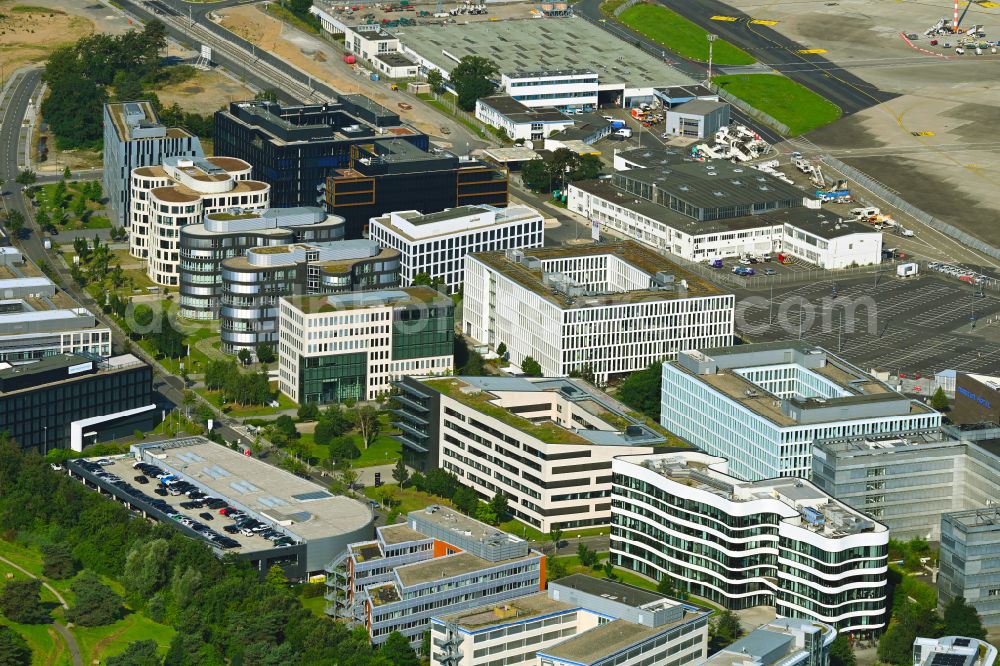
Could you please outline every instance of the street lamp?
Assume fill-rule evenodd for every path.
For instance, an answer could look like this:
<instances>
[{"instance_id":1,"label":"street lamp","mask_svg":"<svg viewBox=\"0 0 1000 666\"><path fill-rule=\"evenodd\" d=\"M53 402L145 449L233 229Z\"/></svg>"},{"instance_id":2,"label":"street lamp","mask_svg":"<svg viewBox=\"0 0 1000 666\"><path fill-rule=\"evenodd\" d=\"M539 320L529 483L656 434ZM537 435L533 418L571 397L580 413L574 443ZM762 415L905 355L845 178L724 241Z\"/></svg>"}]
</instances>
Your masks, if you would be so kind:
<instances>
[{"instance_id":1,"label":"street lamp","mask_svg":"<svg viewBox=\"0 0 1000 666\"><path fill-rule=\"evenodd\" d=\"M707 37L709 44L708 74L707 83L710 88L711 83L712 73L712 66L713 46L714 42L719 36L715 34L709 33Z\"/></svg>"}]
</instances>

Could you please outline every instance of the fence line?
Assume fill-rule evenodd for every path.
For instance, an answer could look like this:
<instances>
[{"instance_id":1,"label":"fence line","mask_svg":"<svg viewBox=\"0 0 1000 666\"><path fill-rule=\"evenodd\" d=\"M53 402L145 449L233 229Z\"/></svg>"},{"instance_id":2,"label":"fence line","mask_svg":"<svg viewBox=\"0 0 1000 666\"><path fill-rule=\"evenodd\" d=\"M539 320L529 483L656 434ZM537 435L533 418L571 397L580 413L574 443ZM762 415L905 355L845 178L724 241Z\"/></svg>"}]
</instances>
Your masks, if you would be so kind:
<instances>
[{"instance_id":1,"label":"fence line","mask_svg":"<svg viewBox=\"0 0 1000 666\"><path fill-rule=\"evenodd\" d=\"M751 105L721 88L711 83L709 87L725 101L741 110L749 116L769 126L781 134L787 136L791 134L790 128L773 117Z\"/></svg>"},{"instance_id":2,"label":"fence line","mask_svg":"<svg viewBox=\"0 0 1000 666\"><path fill-rule=\"evenodd\" d=\"M1000 259L1000 249L972 236L948 223L942 221L906 201L893 192L887 187L856 168L850 166L838 159L828 155L822 155L821 160L832 168L869 191L892 207L903 212L917 220L949 236L963 244L996 259Z\"/></svg>"},{"instance_id":3,"label":"fence line","mask_svg":"<svg viewBox=\"0 0 1000 666\"><path fill-rule=\"evenodd\" d=\"M645 1L646 0L628 0L613 10L613 14L615 17L619 17L621 13L630 8Z\"/></svg>"}]
</instances>

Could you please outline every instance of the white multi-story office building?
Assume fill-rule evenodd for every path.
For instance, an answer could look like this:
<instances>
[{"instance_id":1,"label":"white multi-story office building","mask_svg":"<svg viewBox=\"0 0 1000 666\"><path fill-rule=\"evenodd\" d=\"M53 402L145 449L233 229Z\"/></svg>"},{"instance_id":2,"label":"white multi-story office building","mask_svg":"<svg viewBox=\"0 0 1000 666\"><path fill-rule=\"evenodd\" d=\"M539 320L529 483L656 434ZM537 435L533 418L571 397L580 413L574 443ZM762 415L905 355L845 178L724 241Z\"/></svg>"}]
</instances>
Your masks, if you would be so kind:
<instances>
[{"instance_id":1,"label":"white multi-story office building","mask_svg":"<svg viewBox=\"0 0 1000 666\"><path fill-rule=\"evenodd\" d=\"M683 351L674 360L663 364L661 425L706 452L728 458L730 472L739 479L756 480L782 476L809 477L812 471L812 446L815 440L849 436L921 430L940 426L942 415L920 402L910 399L878 379L821 348L794 341Z\"/></svg>"},{"instance_id":2,"label":"white multi-story office building","mask_svg":"<svg viewBox=\"0 0 1000 666\"><path fill-rule=\"evenodd\" d=\"M918 637L913 642L913 666L993 666L997 660L997 648L986 641L973 638L953 636L938 638L930 638Z\"/></svg>"},{"instance_id":3,"label":"white multi-story office building","mask_svg":"<svg viewBox=\"0 0 1000 666\"><path fill-rule=\"evenodd\" d=\"M204 158L204 153L199 139L184 129L167 127L161 124L151 102L147 101L104 104L103 143L103 174L104 188L113 222L116 226L129 225L132 207L130 181L132 171L138 167L159 165L164 157Z\"/></svg>"},{"instance_id":4,"label":"white multi-story office building","mask_svg":"<svg viewBox=\"0 0 1000 666\"><path fill-rule=\"evenodd\" d=\"M765 605L774 606L779 617L803 617L832 625L842 632L875 632L886 625L888 529L822 492L806 480L783 478L746 482L727 474L726 459L698 452L616 457L613 462L611 562L655 579L669 576L675 584L733 610Z\"/></svg>"},{"instance_id":5,"label":"white multi-story office building","mask_svg":"<svg viewBox=\"0 0 1000 666\"><path fill-rule=\"evenodd\" d=\"M943 607L956 598L961 597L974 607L986 626L1000 625L1000 556L1000 507L995 505L946 514L942 517L938 583L938 603Z\"/></svg>"},{"instance_id":6,"label":"white multi-story office building","mask_svg":"<svg viewBox=\"0 0 1000 666\"><path fill-rule=\"evenodd\" d=\"M265 182L250 180L252 166L241 159L218 157L196 159L165 157L159 166L140 167L133 170L131 178L130 252L133 256L147 260L147 275L158 284L172 286L180 285L180 231L183 226L201 223L206 213L222 213L237 219L256 216L255 212L269 207L270 186Z\"/></svg>"},{"instance_id":7,"label":"white multi-story office building","mask_svg":"<svg viewBox=\"0 0 1000 666\"><path fill-rule=\"evenodd\" d=\"M280 300L278 325L279 351L279 390L296 402L340 402L346 399L373 400L390 389L390 384L405 375L448 375L453 371L454 305L451 299L428 287L417 287L324 295L287 296Z\"/></svg>"},{"instance_id":8,"label":"white multi-story office building","mask_svg":"<svg viewBox=\"0 0 1000 666\"><path fill-rule=\"evenodd\" d=\"M696 664L705 659L709 610L631 585L575 574L549 583L547 591L521 597L498 604L487 605L431 618L431 663L437 666L491 666L498 663L531 666L660 666Z\"/></svg>"},{"instance_id":9,"label":"white multi-story office building","mask_svg":"<svg viewBox=\"0 0 1000 666\"><path fill-rule=\"evenodd\" d=\"M542 247L544 243L544 221L538 211L525 206L515 205L502 209L484 205L469 205L423 215L417 211L401 211L370 219L369 238L388 248L400 251L402 285L409 286L418 275L425 274L433 280L440 280L453 292L463 283L466 255L475 252L501 251L506 249Z\"/></svg>"},{"instance_id":10,"label":"white multi-story office building","mask_svg":"<svg viewBox=\"0 0 1000 666\"><path fill-rule=\"evenodd\" d=\"M421 472L441 467L452 472L487 501L500 491L507 496L510 514L542 531L609 525L610 519L611 458L615 455L645 453L669 444L668 435L653 423L631 415L626 407L579 379L533 379L488 376L433 379L407 378L396 384L396 422L404 448L404 459Z\"/></svg>"},{"instance_id":11,"label":"white multi-story office building","mask_svg":"<svg viewBox=\"0 0 1000 666\"><path fill-rule=\"evenodd\" d=\"M495 349L502 342L515 366L530 356L539 363L544 376L566 376L573 372L590 373L600 385L610 377L631 373L686 349L732 342L735 297L721 292L710 283L633 241L563 248L543 248L471 255L466 260L462 329L466 335Z\"/></svg>"},{"instance_id":12,"label":"white multi-story office building","mask_svg":"<svg viewBox=\"0 0 1000 666\"><path fill-rule=\"evenodd\" d=\"M499 95L477 99L475 112L476 118L492 127L503 130L511 140L521 139L534 141L544 139L563 130L573 127L575 123L573 119L552 107L529 107L507 95Z\"/></svg>"},{"instance_id":13,"label":"white multi-story office building","mask_svg":"<svg viewBox=\"0 0 1000 666\"><path fill-rule=\"evenodd\" d=\"M829 664L830 646L838 634L831 625L811 620L783 618L774 620L753 630L743 637L712 655L705 661L695 666L825 666Z\"/></svg>"},{"instance_id":14,"label":"white multi-story office building","mask_svg":"<svg viewBox=\"0 0 1000 666\"><path fill-rule=\"evenodd\" d=\"M569 69L565 70L513 71L501 75L501 86L510 97L528 107L553 107L569 109L594 110L598 105L598 88L599 78L597 72L587 69Z\"/></svg>"}]
</instances>

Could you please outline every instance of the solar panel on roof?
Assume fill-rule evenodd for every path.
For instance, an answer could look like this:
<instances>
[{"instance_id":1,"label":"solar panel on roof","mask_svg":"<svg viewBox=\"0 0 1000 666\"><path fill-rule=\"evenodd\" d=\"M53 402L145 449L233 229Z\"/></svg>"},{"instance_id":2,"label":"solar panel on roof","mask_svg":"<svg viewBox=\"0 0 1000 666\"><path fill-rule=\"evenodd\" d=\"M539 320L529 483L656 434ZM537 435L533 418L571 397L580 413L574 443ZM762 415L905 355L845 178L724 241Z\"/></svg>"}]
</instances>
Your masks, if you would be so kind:
<instances>
[{"instance_id":1,"label":"solar panel on roof","mask_svg":"<svg viewBox=\"0 0 1000 666\"><path fill-rule=\"evenodd\" d=\"M329 498L334 497L334 495L326 491L314 491L300 494L292 495L292 499L299 501L308 501Z\"/></svg>"},{"instance_id":2,"label":"solar panel on roof","mask_svg":"<svg viewBox=\"0 0 1000 666\"><path fill-rule=\"evenodd\" d=\"M964 666L967 658L963 655L940 653L936 653L933 657L931 662L932 666Z\"/></svg>"},{"instance_id":3,"label":"solar panel on roof","mask_svg":"<svg viewBox=\"0 0 1000 666\"><path fill-rule=\"evenodd\" d=\"M956 638L953 642L955 646L962 647L969 647L971 644L971 639L967 638Z\"/></svg>"}]
</instances>

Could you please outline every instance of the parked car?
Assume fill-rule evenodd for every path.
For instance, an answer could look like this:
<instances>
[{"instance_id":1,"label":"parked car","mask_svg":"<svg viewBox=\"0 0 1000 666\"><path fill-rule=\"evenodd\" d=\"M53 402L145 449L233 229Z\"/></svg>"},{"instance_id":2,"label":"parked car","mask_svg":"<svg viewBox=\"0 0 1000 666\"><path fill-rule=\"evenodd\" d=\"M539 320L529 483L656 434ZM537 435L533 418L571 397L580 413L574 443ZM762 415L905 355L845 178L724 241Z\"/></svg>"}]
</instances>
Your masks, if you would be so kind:
<instances>
[{"instance_id":1,"label":"parked car","mask_svg":"<svg viewBox=\"0 0 1000 666\"><path fill-rule=\"evenodd\" d=\"M134 481L142 485L148 484L150 482L149 481L147 477L143 475L139 475L135 477L134 476Z\"/></svg>"},{"instance_id":2,"label":"parked car","mask_svg":"<svg viewBox=\"0 0 1000 666\"><path fill-rule=\"evenodd\" d=\"M154 491L157 495L163 496L167 496L168 494L167 490L166 489L161 487L158 487L154 489Z\"/></svg>"},{"instance_id":3,"label":"parked car","mask_svg":"<svg viewBox=\"0 0 1000 666\"><path fill-rule=\"evenodd\" d=\"M214 520L214 516L209 512L203 512L198 515L204 520L209 521Z\"/></svg>"},{"instance_id":4,"label":"parked car","mask_svg":"<svg viewBox=\"0 0 1000 666\"><path fill-rule=\"evenodd\" d=\"M771 276L776 275L776 271L775 270L770 268L767 268L762 272L766 275Z\"/></svg>"}]
</instances>

